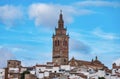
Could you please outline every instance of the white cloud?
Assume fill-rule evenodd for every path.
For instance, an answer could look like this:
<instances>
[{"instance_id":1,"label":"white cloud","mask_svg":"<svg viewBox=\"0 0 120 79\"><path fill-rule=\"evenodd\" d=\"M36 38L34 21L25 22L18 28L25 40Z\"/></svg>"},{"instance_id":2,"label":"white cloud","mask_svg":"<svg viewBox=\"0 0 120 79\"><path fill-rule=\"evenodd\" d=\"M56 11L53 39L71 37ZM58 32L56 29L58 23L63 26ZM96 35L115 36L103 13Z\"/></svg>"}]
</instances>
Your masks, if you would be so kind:
<instances>
[{"instance_id":1,"label":"white cloud","mask_svg":"<svg viewBox=\"0 0 120 79\"><path fill-rule=\"evenodd\" d=\"M76 5L78 5L82 7L82 6L86 7L84 6L91 6L104 7L120 7L120 2L107 1L101 1L103 0L99 1L101 0L97 1L81 1L76 3Z\"/></svg>"},{"instance_id":2,"label":"white cloud","mask_svg":"<svg viewBox=\"0 0 120 79\"><path fill-rule=\"evenodd\" d=\"M45 26L53 27L57 26L58 16L60 12L59 12L61 8L63 10L64 20L66 24L69 23L73 22L73 16L80 15L86 15L90 14L95 13L94 11L86 9L79 9L79 8L72 5L67 5L53 4L37 3L35 4L31 4L28 8L27 6L28 10L28 15L30 19L34 20L36 26L42 25ZM21 20L25 19L26 18L22 16L25 15L26 11L26 9L23 13L23 7L16 6L10 5L3 5L5 6L0 6L0 22L10 27L13 26L18 23L22 21Z\"/></svg>"},{"instance_id":3,"label":"white cloud","mask_svg":"<svg viewBox=\"0 0 120 79\"><path fill-rule=\"evenodd\" d=\"M73 22L73 16L76 15L84 15L93 13L93 11L85 9L78 9L72 6L67 5L63 5L51 4L37 3L39 4L34 4L30 5L29 10L28 14L29 12L29 17L34 20L35 20L35 24L36 26L43 25L51 27L55 27L57 24L59 12L62 8L63 12L65 23L69 23Z\"/></svg>"},{"instance_id":4,"label":"white cloud","mask_svg":"<svg viewBox=\"0 0 120 79\"><path fill-rule=\"evenodd\" d=\"M79 41L80 40L70 39L70 51L74 51L84 54L90 54L91 50L90 46L89 46L83 42Z\"/></svg>"},{"instance_id":5,"label":"white cloud","mask_svg":"<svg viewBox=\"0 0 120 79\"><path fill-rule=\"evenodd\" d=\"M72 43L69 45L73 46L74 45L78 46L81 40L84 44L85 42L85 45L90 46L92 50L91 53L96 54L98 53L99 54L107 53L120 52L120 45L119 41L120 37L118 34L114 33L109 33L102 30L104 29L98 28L93 29L95 30L89 31L83 31L85 30L81 31L76 32L78 33L74 32L71 32L70 36L73 38L76 38L74 39L79 40L75 42L75 40L69 41Z\"/></svg>"},{"instance_id":6,"label":"white cloud","mask_svg":"<svg viewBox=\"0 0 120 79\"><path fill-rule=\"evenodd\" d=\"M13 53L26 51L24 48L16 47L11 47L13 46L7 48L13 52Z\"/></svg>"},{"instance_id":7,"label":"white cloud","mask_svg":"<svg viewBox=\"0 0 120 79\"><path fill-rule=\"evenodd\" d=\"M69 44L72 46L74 45L77 48L73 47L72 48L74 48L74 50L78 50L79 49L79 51L75 51L71 50L71 47L70 46L70 58L74 56L76 58L86 60L90 60L96 56L98 56L103 63L111 68L111 67L113 60L114 60L120 56L120 46L119 39L120 39L119 35L115 33L111 33L111 32L109 33L100 28L95 28L95 29L91 31L79 30L78 29L77 33L75 32L71 32L70 36L72 36L72 38L76 38L74 39L79 40L74 43L74 41L72 40L73 43ZM81 50L80 52L81 48L79 48L81 45L82 47L82 45L79 41L82 41L84 46L84 42L85 44L85 48L87 44L87 47L90 46L91 50L89 51L90 53L81 52ZM85 52L87 49L86 47Z\"/></svg>"},{"instance_id":8,"label":"white cloud","mask_svg":"<svg viewBox=\"0 0 120 79\"><path fill-rule=\"evenodd\" d=\"M8 26L12 26L13 25L17 22L18 22L19 18L20 20L22 16L22 10L21 12L20 7L9 5L3 5L5 6L0 6L0 22ZM17 21L16 22L16 20L17 20Z\"/></svg>"},{"instance_id":9,"label":"white cloud","mask_svg":"<svg viewBox=\"0 0 120 79\"><path fill-rule=\"evenodd\" d=\"M0 48L0 55L1 53L0 60L0 67L6 66L7 62L7 60L12 59L14 59L14 57L15 55L15 59L19 60L22 61L22 65L25 66L32 66L36 64L36 63L40 64L38 63L42 64L46 62L51 61L52 55L52 54L50 51L49 53L49 48L45 47L45 49L48 49L47 51L44 51L44 45L42 49L42 46L40 50L39 46L24 45L13 45L15 44L11 45L12 44L8 45L10 44L5 45L5 44L2 46L0 46L1 50ZM1 61L3 63L1 66ZM1 51L5 50L4 51L4 52ZM33 49L35 50L32 50ZM32 62L29 62L30 61Z\"/></svg>"},{"instance_id":10,"label":"white cloud","mask_svg":"<svg viewBox=\"0 0 120 79\"><path fill-rule=\"evenodd\" d=\"M30 56L23 55L23 56L18 58L21 62L22 60L22 66L33 66L37 64L46 64L46 62L51 62L52 61L51 57L52 59L52 53L50 52L45 52L43 53L39 52L35 52L39 54L36 55L32 55L32 57ZM32 51L32 53L33 53L33 52ZM32 62L29 62L30 61Z\"/></svg>"},{"instance_id":11,"label":"white cloud","mask_svg":"<svg viewBox=\"0 0 120 79\"><path fill-rule=\"evenodd\" d=\"M106 54L111 53L115 56L115 53L116 54L120 53L120 46L119 48L120 44L119 43L115 43L115 42L100 40L102 41L95 41L90 43L92 44L90 44L92 49L92 53L95 54L100 54L98 55L102 54ZM114 53L114 54L113 54L113 53Z\"/></svg>"},{"instance_id":12,"label":"white cloud","mask_svg":"<svg viewBox=\"0 0 120 79\"><path fill-rule=\"evenodd\" d=\"M0 48L0 68L6 67L7 63L7 60L14 59L15 58L13 54L12 55L11 51L5 48Z\"/></svg>"},{"instance_id":13,"label":"white cloud","mask_svg":"<svg viewBox=\"0 0 120 79\"><path fill-rule=\"evenodd\" d=\"M109 33L105 32L100 28L95 28L92 33L94 35L102 39L112 40L119 39L120 39L120 37L117 35L113 33Z\"/></svg>"}]
</instances>

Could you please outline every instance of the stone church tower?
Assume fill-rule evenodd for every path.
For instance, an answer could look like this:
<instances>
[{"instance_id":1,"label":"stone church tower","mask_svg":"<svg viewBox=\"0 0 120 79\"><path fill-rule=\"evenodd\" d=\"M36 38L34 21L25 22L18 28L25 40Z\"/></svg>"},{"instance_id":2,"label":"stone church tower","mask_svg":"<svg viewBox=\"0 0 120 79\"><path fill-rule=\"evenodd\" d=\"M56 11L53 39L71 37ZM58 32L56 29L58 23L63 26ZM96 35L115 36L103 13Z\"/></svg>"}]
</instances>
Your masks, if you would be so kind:
<instances>
[{"instance_id":1,"label":"stone church tower","mask_svg":"<svg viewBox=\"0 0 120 79\"><path fill-rule=\"evenodd\" d=\"M69 58L69 35L66 34L66 28L64 28L64 24L62 12L61 10L60 13L58 23L58 28L55 28L55 35L53 35L53 52L52 61L55 63L59 65L64 65L68 64Z\"/></svg>"}]
</instances>

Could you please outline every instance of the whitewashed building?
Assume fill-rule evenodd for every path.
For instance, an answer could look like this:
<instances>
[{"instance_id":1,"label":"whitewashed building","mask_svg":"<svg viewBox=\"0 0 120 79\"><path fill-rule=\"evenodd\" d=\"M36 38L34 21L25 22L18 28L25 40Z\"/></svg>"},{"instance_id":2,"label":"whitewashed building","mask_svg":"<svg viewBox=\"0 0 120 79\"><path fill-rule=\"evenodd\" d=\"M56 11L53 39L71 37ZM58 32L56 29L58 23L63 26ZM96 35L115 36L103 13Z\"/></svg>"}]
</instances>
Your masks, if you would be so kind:
<instances>
[{"instance_id":1,"label":"whitewashed building","mask_svg":"<svg viewBox=\"0 0 120 79\"><path fill-rule=\"evenodd\" d=\"M0 69L0 79L5 79L5 69Z\"/></svg>"},{"instance_id":2,"label":"whitewashed building","mask_svg":"<svg viewBox=\"0 0 120 79\"><path fill-rule=\"evenodd\" d=\"M60 68L60 66L59 65L55 65L51 62L47 62L47 64L45 65L36 65L35 67L35 71L37 78L42 79L40 78L49 77L49 75L51 72L54 73L58 73Z\"/></svg>"},{"instance_id":3,"label":"whitewashed building","mask_svg":"<svg viewBox=\"0 0 120 79\"><path fill-rule=\"evenodd\" d=\"M112 66L112 72L111 79L120 79L120 65L116 65L116 63L113 63Z\"/></svg>"},{"instance_id":4,"label":"whitewashed building","mask_svg":"<svg viewBox=\"0 0 120 79\"><path fill-rule=\"evenodd\" d=\"M70 71L71 69L70 65L60 65L60 69L67 71Z\"/></svg>"}]
</instances>

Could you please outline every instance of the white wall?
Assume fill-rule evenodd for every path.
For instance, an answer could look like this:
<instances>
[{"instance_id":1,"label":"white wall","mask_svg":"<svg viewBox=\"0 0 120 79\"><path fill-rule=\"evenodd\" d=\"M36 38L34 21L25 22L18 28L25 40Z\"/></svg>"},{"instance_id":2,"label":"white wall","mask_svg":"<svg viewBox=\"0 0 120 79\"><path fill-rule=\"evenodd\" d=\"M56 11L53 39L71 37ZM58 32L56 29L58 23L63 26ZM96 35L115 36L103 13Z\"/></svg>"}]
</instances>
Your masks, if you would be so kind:
<instances>
[{"instance_id":1,"label":"white wall","mask_svg":"<svg viewBox=\"0 0 120 79\"><path fill-rule=\"evenodd\" d=\"M112 75L114 75L116 70L117 69L112 69Z\"/></svg>"},{"instance_id":2,"label":"white wall","mask_svg":"<svg viewBox=\"0 0 120 79\"><path fill-rule=\"evenodd\" d=\"M99 78L100 77L105 77L106 74L104 70L98 70L97 74Z\"/></svg>"},{"instance_id":3,"label":"white wall","mask_svg":"<svg viewBox=\"0 0 120 79\"><path fill-rule=\"evenodd\" d=\"M32 74L35 74L35 70L33 70L29 72Z\"/></svg>"},{"instance_id":4,"label":"white wall","mask_svg":"<svg viewBox=\"0 0 120 79\"><path fill-rule=\"evenodd\" d=\"M72 79L82 79L78 76L74 75L70 75L69 78Z\"/></svg>"},{"instance_id":5,"label":"white wall","mask_svg":"<svg viewBox=\"0 0 120 79\"><path fill-rule=\"evenodd\" d=\"M44 73L39 73L37 76L37 78L43 78L44 77Z\"/></svg>"},{"instance_id":6,"label":"white wall","mask_svg":"<svg viewBox=\"0 0 120 79\"><path fill-rule=\"evenodd\" d=\"M52 72L56 72L54 71L59 72L59 67L53 67L49 68L43 67L36 67L35 72L36 72L36 76L39 78L43 78L45 75L46 77L49 76L49 72L51 71ZM42 72L42 73L41 74L41 72Z\"/></svg>"},{"instance_id":7,"label":"white wall","mask_svg":"<svg viewBox=\"0 0 120 79\"><path fill-rule=\"evenodd\" d=\"M54 71L59 72L59 67L45 68L47 67L36 67L36 73L40 72L41 71L42 72L47 71L56 72Z\"/></svg>"},{"instance_id":8,"label":"white wall","mask_svg":"<svg viewBox=\"0 0 120 79\"><path fill-rule=\"evenodd\" d=\"M70 65L62 65L61 64L60 69L64 69L65 70L70 71Z\"/></svg>"},{"instance_id":9,"label":"white wall","mask_svg":"<svg viewBox=\"0 0 120 79\"><path fill-rule=\"evenodd\" d=\"M19 73L19 68L9 68L9 72L12 72Z\"/></svg>"},{"instance_id":10,"label":"white wall","mask_svg":"<svg viewBox=\"0 0 120 79\"><path fill-rule=\"evenodd\" d=\"M49 76L49 72L44 72L44 76L47 77Z\"/></svg>"},{"instance_id":11,"label":"white wall","mask_svg":"<svg viewBox=\"0 0 120 79\"><path fill-rule=\"evenodd\" d=\"M59 67L53 67L53 71L51 72L56 72L54 71L59 72Z\"/></svg>"},{"instance_id":12,"label":"white wall","mask_svg":"<svg viewBox=\"0 0 120 79\"><path fill-rule=\"evenodd\" d=\"M88 78L93 78L98 79L98 77L97 73L95 73L87 75Z\"/></svg>"},{"instance_id":13,"label":"white wall","mask_svg":"<svg viewBox=\"0 0 120 79\"><path fill-rule=\"evenodd\" d=\"M43 71L41 72L45 71L45 67L36 67L36 71L38 72L39 71Z\"/></svg>"},{"instance_id":14,"label":"white wall","mask_svg":"<svg viewBox=\"0 0 120 79\"><path fill-rule=\"evenodd\" d=\"M4 79L5 77L5 69L0 69L0 79Z\"/></svg>"}]
</instances>

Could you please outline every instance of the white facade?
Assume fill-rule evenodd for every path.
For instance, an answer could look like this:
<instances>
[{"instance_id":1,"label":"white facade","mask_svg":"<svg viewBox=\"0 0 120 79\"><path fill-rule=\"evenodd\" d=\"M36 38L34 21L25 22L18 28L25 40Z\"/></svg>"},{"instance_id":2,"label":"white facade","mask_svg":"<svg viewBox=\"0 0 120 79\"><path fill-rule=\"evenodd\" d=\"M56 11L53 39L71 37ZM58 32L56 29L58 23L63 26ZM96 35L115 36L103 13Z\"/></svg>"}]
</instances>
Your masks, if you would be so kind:
<instances>
[{"instance_id":1,"label":"white facade","mask_svg":"<svg viewBox=\"0 0 120 79\"><path fill-rule=\"evenodd\" d=\"M76 75L71 75L70 74L69 79L83 79L78 76Z\"/></svg>"},{"instance_id":2,"label":"white facade","mask_svg":"<svg viewBox=\"0 0 120 79\"><path fill-rule=\"evenodd\" d=\"M20 68L16 68L10 67L8 69L8 79L19 79Z\"/></svg>"},{"instance_id":3,"label":"white facade","mask_svg":"<svg viewBox=\"0 0 120 79\"><path fill-rule=\"evenodd\" d=\"M109 79L118 79L117 76L111 76L111 78Z\"/></svg>"},{"instance_id":4,"label":"white facade","mask_svg":"<svg viewBox=\"0 0 120 79\"><path fill-rule=\"evenodd\" d=\"M70 65L61 65L60 68L61 69L68 71L70 71L71 67L70 69Z\"/></svg>"},{"instance_id":5,"label":"white facade","mask_svg":"<svg viewBox=\"0 0 120 79\"><path fill-rule=\"evenodd\" d=\"M88 79L95 78L93 79L98 79L98 77L105 77L106 74L104 70L99 70L96 72L91 72L93 73L89 72L81 71L78 72L82 73L87 76Z\"/></svg>"},{"instance_id":6,"label":"white facade","mask_svg":"<svg viewBox=\"0 0 120 79\"><path fill-rule=\"evenodd\" d=\"M29 72L31 73L29 74L33 74L34 75L35 74L35 70L33 70Z\"/></svg>"},{"instance_id":7,"label":"white facade","mask_svg":"<svg viewBox=\"0 0 120 79\"><path fill-rule=\"evenodd\" d=\"M36 73L41 72L47 71L52 72L59 72L59 67L57 66L52 66L54 67L50 66L52 67L47 66L43 66L39 67L36 66Z\"/></svg>"},{"instance_id":8,"label":"white facade","mask_svg":"<svg viewBox=\"0 0 120 79\"><path fill-rule=\"evenodd\" d=\"M45 71L44 74L45 77L49 77L49 72L47 71Z\"/></svg>"},{"instance_id":9,"label":"white facade","mask_svg":"<svg viewBox=\"0 0 120 79\"><path fill-rule=\"evenodd\" d=\"M37 78L42 79L40 78L49 77L49 74L50 72L54 72L58 73L59 71L59 66L47 66L43 65L45 66L36 66L35 69L36 74Z\"/></svg>"},{"instance_id":10,"label":"white facade","mask_svg":"<svg viewBox=\"0 0 120 79\"><path fill-rule=\"evenodd\" d=\"M69 79L85 79L87 78L83 78L79 76L75 75L71 75L70 74Z\"/></svg>"},{"instance_id":11,"label":"white facade","mask_svg":"<svg viewBox=\"0 0 120 79\"><path fill-rule=\"evenodd\" d=\"M0 69L0 79L5 79L5 69Z\"/></svg>"},{"instance_id":12,"label":"white facade","mask_svg":"<svg viewBox=\"0 0 120 79\"><path fill-rule=\"evenodd\" d=\"M111 75L107 75L106 74L105 79L111 79Z\"/></svg>"},{"instance_id":13,"label":"white facade","mask_svg":"<svg viewBox=\"0 0 120 79\"><path fill-rule=\"evenodd\" d=\"M120 79L120 66L117 66L113 68L112 71L111 79Z\"/></svg>"},{"instance_id":14,"label":"white facade","mask_svg":"<svg viewBox=\"0 0 120 79\"><path fill-rule=\"evenodd\" d=\"M36 74L37 78L41 79L44 78L44 73L40 72Z\"/></svg>"},{"instance_id":15,"label":"white facade","mask_svg":"<svg viewBox=\"0 0 120 79\"><path fill-rule=\"evenodd\" d=\"M120 69L112 69L112 75L117 74L115 73L120 73Z\"/></svg>"},{"instance_id":16,"label":"white facade","mask_svg":"<svg viewBox=\"0 0 120 79\"><path fill-rule=\"evenodd\" d=\"M49 72L45 71L47 72L40 72L36 74L37 78L42 79L45 77L49 77Z\"/></svg>"},{"instance_id":17,"label":"white facade","mask_svg":"<svg viewBox=\"0 0 120 79\"><path fill-rule=\"evenodd\" d=\"M9 68L9 72L19 73L19 68Z\"/></svg>"},{"instance_id":18,"label":"white facade","mask_svg":"<svg viewBox=\"0 0 120 79\"><path fill-rule=\"evenodd\" d=\"M105 77L106 74L104 70L98 70L97 75L99 77Z\"/></svg>"}]
</instances>

